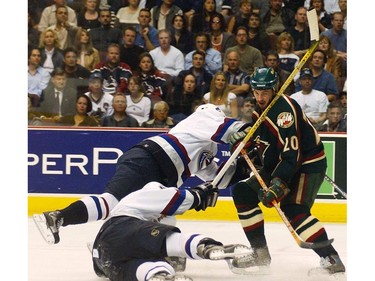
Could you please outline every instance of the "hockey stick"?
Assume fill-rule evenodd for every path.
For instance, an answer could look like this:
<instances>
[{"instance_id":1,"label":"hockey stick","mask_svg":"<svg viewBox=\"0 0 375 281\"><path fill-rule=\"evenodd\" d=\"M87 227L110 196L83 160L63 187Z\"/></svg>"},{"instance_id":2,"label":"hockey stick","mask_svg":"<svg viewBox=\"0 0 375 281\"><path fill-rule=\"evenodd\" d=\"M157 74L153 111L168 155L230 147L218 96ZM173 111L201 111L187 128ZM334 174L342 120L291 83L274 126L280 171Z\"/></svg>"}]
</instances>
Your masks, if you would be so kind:
<instances>
[{"instance_id":1,"label":"hockey stick","mask_svg":"<svg viewBox=\"0 0 375 281\"><path fill-rule=\"evenodd\" d=\"M341 189L339 187L328 175L325 175L324 179L332 185L336 191L338 191L346 200L347 198L347 193L346 193Z\"/></svg>"},{"instance_id":2,"label":"hockey stick","mask_svg":"<svg viewBox=\"0 0 375 281\"><path fill-rule=\"evenodd\" d=\"M306 62L310 57L318 45L319 41L319 34L317 14L315 9L314 9L307 12L308 19L309 25L312 44L305 54L284 83L270 103L262 113L254 124L250 129L244 139L240 142L235 150L219 172L215 177L211 185L216 186L225 173L229 167L234 161L240 152L251 137L265 119L267 114L269 111L277 101L279 97L283 95L283 94L294 78L300 71Z\"/></svg>"},{"instance_id":3,"label":"hockey stick","mask_svg":"<svg viewBox=\"0 0 375 281\"><path fill-rule=\"evenodd\" d=\"M290 223L288 219L283 212L276 201L274 200L272 204L278 213L290 232L297 243L301 248L311 249L315 249L325 247L331 244L334 240L335 239L326 240L328 241L316 242L307 242L302 239L296 232L295 230ZM267 191L269 189L258 172L256 168L247 154L245 150L242 149L241 152L244 158L255 176L263 189Z\"/></svg>"}]
</instances>

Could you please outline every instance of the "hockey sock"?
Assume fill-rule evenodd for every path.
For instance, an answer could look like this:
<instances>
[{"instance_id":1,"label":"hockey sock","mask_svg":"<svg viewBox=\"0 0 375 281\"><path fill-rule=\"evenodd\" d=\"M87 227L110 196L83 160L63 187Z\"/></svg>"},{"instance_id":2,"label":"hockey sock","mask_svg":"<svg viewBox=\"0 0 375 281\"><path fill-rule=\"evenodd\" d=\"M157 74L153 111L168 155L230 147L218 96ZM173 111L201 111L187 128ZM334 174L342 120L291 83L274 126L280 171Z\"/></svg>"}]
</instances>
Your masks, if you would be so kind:
<instances>
[{"instance_id":1,"label":"hockey sock","mask_svg":"<svg viewBox=\"0 0 375 281\"><path fill-rule=\"evenodd\" d=\"M110 212L119 201L112 195L108 193L105 193L100 196L89 196L81 198L80 200L73 203L66 208L60 211L64 219L63 226L74 224L80 224L107 218Z\"/></svg>"},{"instance_id":2,"label":"hockey sock","mask_svg":"<svg viewBox=\"0 0 375 281\"><path fill-rule=\"evenodd\" d=\"M168 256L176 256L185 257L191 259L203 259L197 255L197 246L205 236L198 234L187 234L172 232L166 237L166 244L167 252Z\"/></svg>"}]
</instances>

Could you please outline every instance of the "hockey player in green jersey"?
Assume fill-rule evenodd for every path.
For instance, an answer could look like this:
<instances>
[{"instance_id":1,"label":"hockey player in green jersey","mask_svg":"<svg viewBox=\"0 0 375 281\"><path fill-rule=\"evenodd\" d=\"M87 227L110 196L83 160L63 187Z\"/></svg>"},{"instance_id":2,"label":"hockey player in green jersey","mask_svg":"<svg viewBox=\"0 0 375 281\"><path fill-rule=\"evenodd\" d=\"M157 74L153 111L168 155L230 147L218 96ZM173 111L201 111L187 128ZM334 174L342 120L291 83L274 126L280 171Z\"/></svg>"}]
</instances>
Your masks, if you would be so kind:
<instances>
[{"instance_id":1,"label":"hockey player in green jersey","mask_svg":"<svg viewBox=\"0 0 375 281\"><path fill-rule=\"evenodd\" d=\"M255 176L251 176L246 180L238 182L233 186L232 195L242 227L250 244L257 256L254 266L268 267L271 261L264 230L264 217L259 202L268 208L273 207L273 201L280 202L280 207L300 237L307 242L317 243L328 240L328 236L322 224L310 212L326 173L327 163L323 145L317 132L306 116L297 102L285 95L281 95L268 112L265 119L253 133L247 145L247 150L253 150L252 155L256 155L253 159L258 166L260 175L268 187L268 192L262 188ZM257 104L253 116L253 123L258 119L276 95L277 73L270 68L263 67L256 69L250 81ZM320 258L321 271L331 274L345 272L345 268L336 250L332 245L314 249ZM244 139L250 128L232 134L229 141L234 148Z\"/></svg>"}]
</instances>

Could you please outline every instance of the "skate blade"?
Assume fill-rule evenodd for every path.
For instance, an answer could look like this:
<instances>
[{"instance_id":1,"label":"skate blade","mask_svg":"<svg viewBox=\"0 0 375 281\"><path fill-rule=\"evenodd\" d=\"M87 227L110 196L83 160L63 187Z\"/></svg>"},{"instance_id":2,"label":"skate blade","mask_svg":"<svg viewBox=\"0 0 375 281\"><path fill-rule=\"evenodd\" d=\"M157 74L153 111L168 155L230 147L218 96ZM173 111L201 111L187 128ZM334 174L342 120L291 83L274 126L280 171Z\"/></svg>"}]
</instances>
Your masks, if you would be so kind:
<instances>
[{"instance_id":1,"label":"skate blade","mask_svg":"<svg viewBox=\"0 0 375 281\"><path fill-rule=\"evenodd\" d=\"M238 268L233 266L231 260L226 260L228 266L232 273L239 275L267 275L271 274L271 271L270 266L252 266L245 268Z\"/></svg>"},{"instance_id":2,"label":"skate blade","mask_svg":"<svg viewBox=\"0 0 375 281\"><path fill-rule=\"evenodd\" d=\"M91 242L87 242L87 244L86 244L88 249L90 253L91 254L92 254L93 248L93 244L95 243Z\"/></svg>"},{"instance_id":3,"label":"skate blade","mask_svg":"<svg viewBox=\"0 0 375 281\"><path fill-rule=\"evenodd\" d=\"M315 268L311 269L308 272L308 276L314 278L314 281L317 277L318 278L323 281L324 280L329 280L346 281L346 273L344 272L339 272L331 274L326 270L320 267Z\"/></svg>"},{"instance_id":4,"label":"skate blade","mask_svg":"<svg viewBox=\"0 0 375 281\"><path fill-rule=\"evenodd\" d=\"M213 250L209 255L210 260L219 260L228 259L239 258L249 256L253 254L253 251L249 248L245 246L239 245L235 245L231 246L224 246L224 251L222 250Z\"/></svg>"},{"instance_id":5,"label":"skate blade","mask_svg":"<svg viewBox=\"0 0 375 281\"><path fill-rule=\"evenodd\" d=\"M47 224L45 218L43 214L34 214L33 216L33 220L37 227L37 228L45 241L49 244L55 244L55 239L53 234L49 228L48 229Z\"/></svg>"}]
</instances>

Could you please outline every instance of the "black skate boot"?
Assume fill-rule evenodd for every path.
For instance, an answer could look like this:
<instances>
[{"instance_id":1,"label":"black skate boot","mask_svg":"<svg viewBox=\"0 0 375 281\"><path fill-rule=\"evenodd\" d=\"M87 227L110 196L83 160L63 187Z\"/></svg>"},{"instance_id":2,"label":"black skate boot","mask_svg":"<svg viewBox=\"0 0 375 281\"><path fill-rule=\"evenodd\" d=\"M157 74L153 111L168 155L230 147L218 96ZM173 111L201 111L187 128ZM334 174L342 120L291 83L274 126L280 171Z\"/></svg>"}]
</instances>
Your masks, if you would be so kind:
<instances>
[{"instance_id":1,"label":"black skate boot","mask_svg":"<svg viewBox=\"0 0 375 281\"><path fill-rule=\"evenodd\" d=\"M340 273L341 272L345 272L345 267L340 258L337 254L332 254L324 258L322 257L321 256L320 264L321 268L322 268L330 274Z\"/></svg>"},{"instance_id":2,"label":"black skate boot","mask_svg":"<svg viewBox=\"0 0 375 281\"><path fill-rule=\"evenodd\" d=\"M55 244L59 243L60 239L59 234L59 229L63 222L63 219L60 211L52 211L50 212L45 212L42 214L34 214L33 217L34 221L36 224L41 234L48 244Z\"/></svg>"},{"instance_id":3,"label":"black skate boot","mask_svg":"<svg viewBox=\"0 0 375 281\"><path fill-rule=\"evenodd\" d=\"M159 272L161 273L157 273L154 275L149 279L146 280L148 281L192 281L194 280L187 276L172 275L166 272Z\"/></svg>"}]
</instances>

